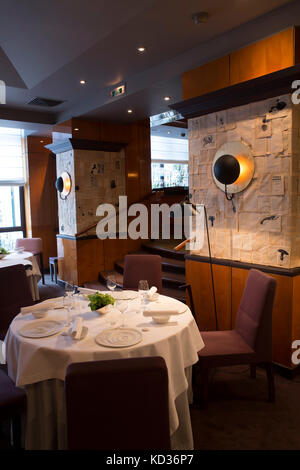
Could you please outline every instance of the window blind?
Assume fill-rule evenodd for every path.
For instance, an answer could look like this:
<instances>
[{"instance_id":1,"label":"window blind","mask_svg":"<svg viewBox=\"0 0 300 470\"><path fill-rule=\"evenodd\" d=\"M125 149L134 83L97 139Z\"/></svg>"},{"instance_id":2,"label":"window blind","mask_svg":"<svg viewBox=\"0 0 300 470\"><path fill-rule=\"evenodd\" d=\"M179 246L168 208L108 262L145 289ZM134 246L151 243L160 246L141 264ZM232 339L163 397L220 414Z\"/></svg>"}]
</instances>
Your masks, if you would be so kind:
<instances>
[{"instance_id":1,"label":"window blind","mask_svg":"<svg viewBox=\"0 0 300 470\"><path fill-rule=\"evenodd\" d=\"M23 144L22 145L23 135L23 130L19 129L0 127L0 185L5 185L9 184L13 185L17 184L18 185L24 184L25 180L24 173Z\"/></svg>"}]
</instances>

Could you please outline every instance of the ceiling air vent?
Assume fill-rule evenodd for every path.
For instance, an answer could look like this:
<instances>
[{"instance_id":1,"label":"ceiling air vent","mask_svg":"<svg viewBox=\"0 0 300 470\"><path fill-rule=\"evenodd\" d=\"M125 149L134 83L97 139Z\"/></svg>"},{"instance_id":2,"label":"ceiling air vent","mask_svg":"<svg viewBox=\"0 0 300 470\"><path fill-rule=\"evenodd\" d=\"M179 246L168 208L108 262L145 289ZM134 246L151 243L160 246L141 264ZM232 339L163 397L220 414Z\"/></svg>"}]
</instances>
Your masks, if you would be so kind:
<instances>
[{"instance_id":1,"label":"ceiling air vent","mask_svg":"<svg viewBox=\"0 0 300 470\"><path fill-rule=\"evenodd\" d=\"M65 101L49 99L46 98L36 97L27 103L29 105L33 105L47 107L54 107L63 103Z\"/></svg>"}]
</instances>

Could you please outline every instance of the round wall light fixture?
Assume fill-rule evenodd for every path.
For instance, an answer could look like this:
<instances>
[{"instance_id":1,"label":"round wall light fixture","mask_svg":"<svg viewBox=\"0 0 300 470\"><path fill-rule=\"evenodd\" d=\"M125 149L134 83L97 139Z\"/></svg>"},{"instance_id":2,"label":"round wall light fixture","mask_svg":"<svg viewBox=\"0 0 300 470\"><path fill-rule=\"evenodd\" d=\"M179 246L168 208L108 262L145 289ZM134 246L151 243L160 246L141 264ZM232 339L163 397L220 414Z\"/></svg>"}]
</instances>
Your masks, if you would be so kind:
<instances>
[{"instance_id":1,"label":"round wall light fixture","mask_svg":"<svg viewBox=\"0 0 300 470\"><path fill-rule=\"evenodd\" d=\"M63 172L57 179L55 185L61 199L66 199L70 193L71 192L72 182L71 177L68 172Z\"/></svg>"},{"instance_id":2,"label":"round wall light fixture","mask_svg":"<svg viewBox=\"0 0 300 470\"><path fill-rule=\"evenodd\" d=\"M217 151L214 158L212 166L212 172L215 183L221 190L225 192L227 199L232 199L233 195L244 190L250 183L254 174L254 159L251 151L249 147L241 142L230 142L222 145ZM231 198L227 197L230 193Z\"/></svg>"}]
</instances>

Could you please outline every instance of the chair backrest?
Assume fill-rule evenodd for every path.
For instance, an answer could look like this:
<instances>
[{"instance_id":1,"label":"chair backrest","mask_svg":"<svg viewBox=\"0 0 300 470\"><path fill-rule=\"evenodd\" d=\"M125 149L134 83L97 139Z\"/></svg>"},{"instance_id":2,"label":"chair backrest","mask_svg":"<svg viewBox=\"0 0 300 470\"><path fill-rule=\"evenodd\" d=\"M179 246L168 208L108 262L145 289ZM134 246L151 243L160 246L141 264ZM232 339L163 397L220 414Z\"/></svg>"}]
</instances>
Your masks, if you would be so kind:
<instances>
[{"instance_id":1,"label":"chair backrest","mask_svg":"<svg viewBox=\"0 0 300 470\"><path fill-rule=\"evenodd\" d=\"M41 253L42 253L42 239L40 238L19 238L21 239L16 239L16 248L24 247L24 250L34 254L35 255Z\"/></svg>"},{"instance_id":2,"label":"chair backrest","mask_svg":"<svg viewBox=\"0 0 300 470\"><path fill-rule=\"evenodd\" d=\"M15 265L6 267L0 268L0 339L3 340L11 322L16 315L20 312L20 308L24 306L28 306L33 304L32 295L30 289L29 284L24 265Z\"/></svg>"},{"instance_id":3,"label":"chair backrest","mask_svg":"<svg viewBox=\"0 0 300 470\"><path fill-rule=\"evenodd\" d=\"M124 450L170 449L170 440L168 398L168 373L164 359L160 357L144 357L142 358L129 358L71 364L67 369L65 383L67 422L67 433L68 449L74 450L99 449L111 450L115 449Z\"/></svg>"},{"instance_id":4,"label":"chair backrest","mask_svg":"<svg viewBox=\"0 0 300 470\"><path fill-rule=\"evenodd\" d=\"M149 289L153 286L157 287L158 290L161 294L162 288L162 268L161 257L158 255L136 255L126 255L124 264L123 287L126 289L137 289L139 280L147 280L149 284Z\"/></svg>"},{"instance_id":5,"label":"chair backrest","mask_svg":"<svg viewBox=\"0 0 300 470\"><path fill-rule=\"evenodd\" d=\"M272 316L273 306L276 289L276 280L260 271L251 268L248 276L246 284L240 304L237 316L235 329L255 352L262 361L270 361L272 358Z\"/></svg>"}]
</instances>

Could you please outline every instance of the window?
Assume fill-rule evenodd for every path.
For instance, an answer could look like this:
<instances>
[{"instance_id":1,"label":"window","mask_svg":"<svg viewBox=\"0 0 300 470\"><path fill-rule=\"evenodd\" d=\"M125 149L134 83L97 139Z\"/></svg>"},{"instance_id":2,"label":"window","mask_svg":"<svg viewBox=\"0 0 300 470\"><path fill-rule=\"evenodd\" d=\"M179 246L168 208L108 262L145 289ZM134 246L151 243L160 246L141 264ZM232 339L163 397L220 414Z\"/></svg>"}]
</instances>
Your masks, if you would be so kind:
<instances>
[{"instance_id":1,"label":"window","mask_svg":"<svg viewBox=\"0 0 300 470\"><path fill-rule=\"evenodd\" d=\"M10 250L14 248L16 238L24 237L26 232L25 221L24 186L25 182L25 171L23 147L23 133L21 129L4 128L0 128L0 246Z\"/></svg>"},{"instance_id":2,"label":"window","mask_svg":"<svg viewBox=\"0 0 300 470\"><path fill-rule=\"evenodd\" d=\"M188 187L188 139L151 135L151 149L152 171L152 189L179 186Z\"/></svg>"}]
</instances>

